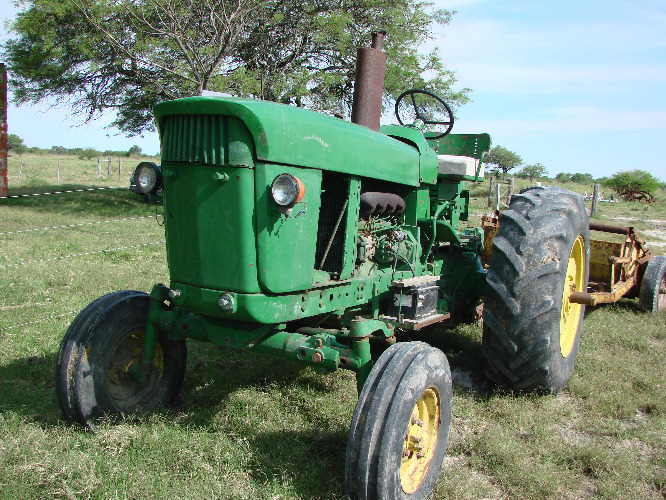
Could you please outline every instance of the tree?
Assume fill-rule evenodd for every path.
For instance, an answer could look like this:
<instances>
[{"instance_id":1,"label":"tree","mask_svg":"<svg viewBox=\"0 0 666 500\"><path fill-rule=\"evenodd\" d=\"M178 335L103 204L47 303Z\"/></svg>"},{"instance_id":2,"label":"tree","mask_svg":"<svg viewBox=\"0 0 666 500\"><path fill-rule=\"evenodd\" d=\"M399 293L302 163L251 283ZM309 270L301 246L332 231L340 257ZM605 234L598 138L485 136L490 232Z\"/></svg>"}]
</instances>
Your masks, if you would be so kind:
<instances>
[{"instance_id":1,"label":"tree","mask_svg":"<svg viewBox=\"0 0 666 500\"><path fill-rule=\"evenodd\" d=\"M572 174L568 173L560 172L555 176L555 180L556 180L563 183L570 182L571 180Z\"/></svg>"},{"instance_id":2,"label":"tree","mask_svg":"<svg viewBox=\"0 0 666 500\"><path fill-rule=\"evenodd\" d=\"M368 45L370 31L379 27L390 31L384 47L388 57L385 96L388 101L409 87L426 88L440 94L456 106L466 102L469 89L453 92L454 74L445 69L435 50L423 56L418 49L429 40L434 26L448 24L452 12L430 8L428 3L418 0L233 0L24 0L28 10L19 13L11 28L13 35L4 45L5 57L12 69L16 100L19 104L49 100L69 104L89 120L108 110L116 111L115 127L132 136L153 128L151 110L154 105L165 100L201 94L203 90L211 90L348 114L351 108L356 47Z\"/></svg>"},{"instance_id":3,"label":"tree","mask_svg":"<svg viewBox=\"0 0 666 500\"><path fill-rule=\"evenodd\" d=\"M642 170L634 170L630 171L622 171L616 173L608 179L604 181L604 186L609 187L629 201L633 201L637 200L650 202L654 200L653 194L661 185L660 181L653 176L649 172Z\"/></svg>"},{"instance_id":4,"label":"tree","mask_svg":"<svg viewBox=\"0 0 666 500\"><path fill-rule=\"evenodd\" d=\"M127 153L128 158L129 157L134 156L141 156L142 154L142 149L141 147L137 145L132 145L134 146L131 146Z\"/></svg>"},{"instance_id":5,"label":"tree","mask_svg":"<svg viewBox=\"0 0 666 500\"><path fill-rule=\"evenodd\" d=\"M535 163L537 164L529 165L525 166L516 176L524 178L529 178L530 182L532 182L534 177L538 177L537 178L545 176L547 172L545 166L540 163Z\"/></svg>"},{"instance_id":6,"label":"tree","mask_svg":"<svg viewBox=\"0 0 666 500\"><path fill-rule=\"evenodd\" d=\"M594 178L591 174L587 173L575 173L570 176L571 181L579 183L591 183L596 182Z\"/></svg>"},{"instance_id":7,"label":"tree","mask_svg":"<svg viewBox=\"0 0 666 500\"><path fill-rule=\"evenodd\" d=\"M511 170L522 164L522 157L515 153L501 146L496 146L491 149L491 151L484 156L484 164L493 166L492 168L496 169L499 175L504 176Z\"/></svg>"},{"instance_id":8,"label":"tree","mask_svg":"<svg viewBox=\"0 0 666 500\"><path fill-rule=\"evenodd\" d=\"M27 149L22 138L15 134L8 134L7 138L8 148L11 152L12 151L17 154L21 154L26 153Z\"/></svg>"},{"instance_id":9,"label":"tree","mask_svg":"<svg viewBox=\"0 0 666 500\"><path fill-rule=\"evenodd\" d=\"M78 156L81 159L85 159L89 160L93 158L98 157L102 154L98 151L91 147L87 147L82 149Z\"/></svg>"}]
</instances>

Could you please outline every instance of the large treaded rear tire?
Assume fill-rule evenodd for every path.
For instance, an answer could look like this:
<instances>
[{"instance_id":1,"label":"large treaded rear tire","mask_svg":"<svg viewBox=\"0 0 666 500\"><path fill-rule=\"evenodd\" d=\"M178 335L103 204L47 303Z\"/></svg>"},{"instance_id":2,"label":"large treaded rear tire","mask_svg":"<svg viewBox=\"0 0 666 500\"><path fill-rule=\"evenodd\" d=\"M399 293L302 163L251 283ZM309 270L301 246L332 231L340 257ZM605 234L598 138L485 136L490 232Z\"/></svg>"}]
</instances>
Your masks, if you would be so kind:
<instances>
[{"instance_id":1,"label":"large treaded rear tire","mask_svg":"<svg viewBox=\"0 0 666 500\"><path fill-rule=\"evenodd\" d=\"M522 392L535 391L557 393L571 376L579 346L585 306L570 303L567 298L572 291L587 291L590 251L588 218L583 199L577 194L557 187L535 187L524 191L513 197L509 209L502 213L498 233L493 242L493 250L488 272L483 314L484 323L483 352L487 360L486 376L500 386Z\"/></svg>"}]
</instances>

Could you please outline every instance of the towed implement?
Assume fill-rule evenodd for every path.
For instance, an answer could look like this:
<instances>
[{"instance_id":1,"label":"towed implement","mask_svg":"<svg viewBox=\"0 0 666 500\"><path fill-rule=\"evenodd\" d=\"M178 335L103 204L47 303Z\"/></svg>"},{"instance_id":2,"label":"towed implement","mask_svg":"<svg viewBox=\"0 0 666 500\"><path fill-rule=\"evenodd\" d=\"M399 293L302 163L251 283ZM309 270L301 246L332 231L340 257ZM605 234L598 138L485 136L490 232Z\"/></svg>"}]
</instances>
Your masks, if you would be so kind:
<instances>
[{"instance_id":1,"label":"towed implement","mask_svg":"<svg viewBox=\"0 0 666 500\"><path fill-rule=\"evenodd\" d=\"M558 188L533 188L515 196L497 232L487 272L482 263L483 235L481 228L459 229L469 215L469 184L483 179L483 155L491 148L488 134L450 134L454 119L448 105L428 91L408 90L395 102L399 125L379 126L385 56L381 49L382 34L376 33L371 47L360 49L352 122L276 103L229 97L194 97L162 103L153 109L160 135L162 189L170 282L155 285L150 293L128 290L110 293L93 301L74 319L61 344L56 371L56 392L65 417L91 427L100 418L147 412L173 401L183 381L186 365L186 338L288 359L326 374L344 368L356 373L359 396L348 437L344 477L346 492L353 499L390 498L425 498L432 492L444 460L451 421L452 387L449 365L443 352L423 342L395 342L398 330L418 330L446 319L471 319L484 299L483 351L488 361L487 373L495 382L514 389L557 392L571 376L580 338L584 305L571 300L572 294L587 291L590 262L589 226L582 197Z\"/></svg>"}]
</instances>

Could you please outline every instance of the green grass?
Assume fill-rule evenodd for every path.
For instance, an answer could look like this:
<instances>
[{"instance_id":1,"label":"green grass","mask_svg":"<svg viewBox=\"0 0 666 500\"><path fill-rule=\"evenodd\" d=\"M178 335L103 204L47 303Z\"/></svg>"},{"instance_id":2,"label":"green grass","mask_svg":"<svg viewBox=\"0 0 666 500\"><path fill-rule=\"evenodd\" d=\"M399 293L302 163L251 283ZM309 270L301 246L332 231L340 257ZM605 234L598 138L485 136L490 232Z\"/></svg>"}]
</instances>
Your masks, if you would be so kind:
<instances>
[{"instance_id":1,"label":"green grass","mask_svg":"<svg viewBox=\"0 0 666 500\"><path fill-rule=\"evenodd\" d=\"M156 207L144 204L138 196L123 189L0 201L0 257L5 268L0 268L0 429L0 498L96 498L344 499L343 476L347 431L356 400L354 375L343 370L326 377L285 361L219 349L190 341L187 375L178 407L134 420L103 424L93 433L63 422L55 396L53 374L58 345L73 315L98 296L117 289L149 290L153 283L168 281L164 244L159 244L34 263L18 263L162 241L165 234L153 217ZM665 498L666 485L666 315L654 316L640 312L636 300L623 300L614 305L587 310L581 348L574 375L559 396L518 396L500 391L456 389L449 451L434 498L496 499L567 498ZM475 381L482 381L481 328L468 324L452 330L432 329L420 337L445 351L453 367L472 372ZM636 213L648 230L646 219L666 219L662 194L658 203L633 211L629 204L601 205L600 220L606 222ZM50 191L59 186L44 177L44 184L14 187L10 177L10 194L35 185ZM478 195L471 212L485 212L485 198ZM89 177L66 179L70 185L91 186ZM76 227L12 233L17 231L72 224ZM582 193L587 186L572 186Z\"/></svg>"}]
</instances>

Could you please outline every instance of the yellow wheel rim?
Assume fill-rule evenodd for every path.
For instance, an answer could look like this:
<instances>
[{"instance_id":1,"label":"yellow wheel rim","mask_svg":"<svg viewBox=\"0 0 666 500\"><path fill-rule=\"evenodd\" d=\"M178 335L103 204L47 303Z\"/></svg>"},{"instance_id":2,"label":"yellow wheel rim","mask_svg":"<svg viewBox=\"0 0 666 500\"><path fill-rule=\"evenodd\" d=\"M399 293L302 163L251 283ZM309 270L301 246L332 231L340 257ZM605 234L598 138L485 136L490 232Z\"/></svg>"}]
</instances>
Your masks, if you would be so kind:
<instances>
[{"instance_id":1,"label":"yellow wheel rim","mask_svg":"<svg viewBox=\"0 0 666 500\"><path fill-rule=\"evenodd\" d=\"M573 245L568 261L563 293L560 328L560 345L562 357L566 357L570 354L574 344L578 330L582 308L580 304L570 302L569 297L573 291L583 292L585 277L585 245L582 236L578 236Z\"/></svg>"},{"instance_id":2,"label":"yellow wheel rim","mask_svg":"<svg viewBox=\"0 0 666 500\"><path fill-rule=\"evenodd\" d=\"M131 365L141 363L143 353L144 335L144 331L135 331L130 334L121 341L113 355L109 366L107 370L107 377L109 384L109 393L112 398L117 401L123 401L134 396L140 389L146 385L146 382L139 382L133 379L130 374ZM162 376L164 369L164 356L160 343L158 342L155 349L154 365L158 378Z\"/></svg>"},{"instance_id":3,"label":"yellow wheel rim","mask_svg":"<svg viewBox=\"0 0 666 500\"><path fill-rule=\"evenodd\" d=\"M417 402L412 412L408 425L402 454L400 474L402 490L407 494L412 494L418 490L427 473L435 451L440 424L440 414L441 408L439 395L435 387L428 387Z\"/></svg>"}]
</instances>

